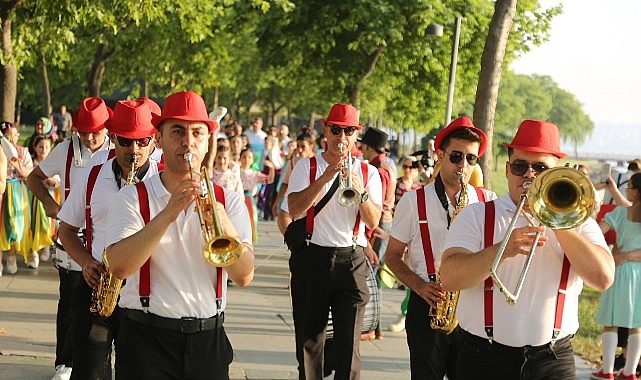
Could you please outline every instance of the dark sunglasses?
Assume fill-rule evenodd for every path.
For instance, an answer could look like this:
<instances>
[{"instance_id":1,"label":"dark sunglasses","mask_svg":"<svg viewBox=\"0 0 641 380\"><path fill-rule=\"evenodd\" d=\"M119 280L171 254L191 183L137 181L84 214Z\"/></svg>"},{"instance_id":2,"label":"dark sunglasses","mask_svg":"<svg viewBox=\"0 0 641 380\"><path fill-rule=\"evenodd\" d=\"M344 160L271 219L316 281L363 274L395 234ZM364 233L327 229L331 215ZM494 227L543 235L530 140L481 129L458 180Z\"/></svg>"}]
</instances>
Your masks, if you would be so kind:
<instances>
[{"instance_id":1,"label":"dark sunglasses","mask_svg":"<svg viewBox=\"0 0 641 380\"><path fill-rule=\"evenodd\" d=\"M537 175L548 169L547 165L540 163L531 163L524 161L518 160L511 163L508 162L510 167L510 171L513 175L518 176L523 176L531 167Z\"/></svg>"},{"instance_id":2,"label":"dark sunglasses","mask_svg":"<svg viewBox=\"0 0 641 380\"><path fill-rule=\"evenodd\" d=\"M134 141L137 143L138 147L147 147L149 144L152 138L151 136L135 139L131 139L119 136L116 136L117 139L120 146L125 147L130 147Z\"/></svg>"},{"instance_id":3,"label":"dark sunglasses","mask_svg":"<svg viewBox=\"0 0 641 380\"><path fill-rule=\"evenodd\" d=\"M449 156L449 159L452 164L458 164L462 161L464 157L470 166L472 166L476 165L479 157L473 154L469 154L463 155L463 153L458 151L454 151L450 153L445 152L443 152Z\"/></svg>"},{"instance_id":4,"label":"dark sunglasses","mask_svg":"<svg viewBox=\"0 0 641 380\"><path fill-rule=\"evenodd\" d=\"M344 127L344 128L340 126L332 124L328 124L328 126L331 130L332 134L337 136L341 134L341 132L344 132L346 136L351 136L358 129L355 127Z\"/></svg>"},{"instance_id":5,"label":"dark sunglasses","mask_svg":"<svg viewBox=\"0 0 641 380\"><path fill-rule=\"evenodd\" d=\"M417 169L417 167L410 165L402 165L402 168L405 169Z\"/></svg>"}]
</instances>

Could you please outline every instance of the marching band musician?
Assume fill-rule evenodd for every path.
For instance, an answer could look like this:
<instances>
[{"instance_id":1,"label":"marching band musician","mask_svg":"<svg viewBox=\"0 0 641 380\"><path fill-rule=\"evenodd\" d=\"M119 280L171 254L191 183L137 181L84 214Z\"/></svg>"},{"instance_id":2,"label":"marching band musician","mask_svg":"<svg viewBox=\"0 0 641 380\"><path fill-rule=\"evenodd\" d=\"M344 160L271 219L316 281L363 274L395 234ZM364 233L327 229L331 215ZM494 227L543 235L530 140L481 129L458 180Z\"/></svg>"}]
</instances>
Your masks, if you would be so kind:
<instances>
[{"instance_id":1,"label":"marching band musician","mask_svg":"<svg viewBox=\"0 0 641 380\"><path fill-rule=\"evenodd\" d=\"M44 161L39 164L30 174L27 179L27 185L34 195L43 203L47 216L55 218L69 195L72 187L75 182L74 178L83 172L85 167L96 152L103 150L108 150L110 146L105 127L105 122L112 116L112 111L101 98L89 97L82 101L79 108L73 115L73 124L78 132L78 136L73 136L68 140L57 144ZM82 280L82 268L68 256L64 250L57 248L54 263L57 267L60 281L59 290L59 297L56 322L56 355L55 364L56 374L52 380L69 380L72 370L73 301L76 288ZM56 175L60 176L61 196L60 204L53 198L45 184L45 180Z\"/></svg>"},{"instance_id":2,"label":"marching band musician","mask_svg":"<svg viewBox=\"0 0 641 380\"><path fill-rule=\"evenodd\" d=\"M106 241L106 256L112 273L118 278L127 280L121 291L119 304L123 317L116 347L116 375L118 379L160 379L173 378L228 379L233 350L223 327L228 277L240 286L247 286L253 278L254 268L251 227L246 207L240 194L212 185L216 194L209 207L215 207L219 218L212 223L218 223L225 237L239 238L241 253L237 260L224 268L211 266L203 257L205 242L200 220L204 206L196 210L201 191L200 175L203 158L207 152L209 135L217 131L218 123L209 119L205 104L201 96L192 92L177 92L167 97L161 116L152 115L152 123L157 130L155 138L164 155L164 171L135 185L123 187L117 196L108 218L109 229Z\"/></svg>"},{"instance_id":3,"label":"marching band musician","mask_svg":"<svg viewBox=\"0 0 641 380\"><path fill-rule=\"evenodd\" d=\"M405 193L397 204L386 256L386 263L401 282L411 289L405 324L410 355L411 379L442 379L446 375L449 380L457 379L456 368L459 346L458 328L449 334L430 326L430 309L444 299L444 292L437 279L445 236L451 221L465 204L462 194L461 181L465 183L468 203L496 199L495 194L490 191L473 187L469 181L478 159L486 150L487 138L483 131L475 127L468 117L459 117L438 133L435 142L435 149L441 168L432 182L421 189ZM402 260L407 247L410 267ZM420 215L419 208L425 215Z\"/></svg>"},{"instance_id":4,"label":"marching band musician","mask_svg":"<svg viewBox=\"0 0 641 380\"><path fill-rule=\"evenodd\" d=\"M576 375L573 350L570 340L578 328L578 298L584 282L598 290L606 289L613 283L614 263L601 231L594 219L589 218L577 227L568 229L552 229L541 226L531 226L522 212L515 216L521 197L534 179L544 171L557 165L559 159L566 156L559 148L559 133L556 125L544 121L525 120L521 124L510 144L504 144L508 149L508 161L505 166L509 192L495 201L467 206L456 219L446 237L441 269L442 286L446 291L461 290L457 313L461 329L461 347L458 366L458 378L517 379L574 379ZM506 243L497 273L509 284L516 283L524 268L526 257L535 241L537 232L542 232L516 304L508 304L499 289L488 277L509 224L514 220L515 227ZM525 211L530 211L526 203Z\"/></svg>"},{"instance_id":5,"label":"marching band musician","mask_svg":"<svg viewBox=\"0 0 641 380\"><path fill-rule=\"evenodd\" d=\"M92 292L97 291L103 270L102 255L105 247L104 243L109 226L107 222L108 210L113 207L116 196L121 187L131 182L137 182L155 175L158 171L156 162L148 159L153 143L154 128L151 122L152 115L149 106L142 100L136 101L120 101L116 103L113 116L106 124L111 140L115 147L115 156L104 163L89 168L82 177L77 177L74 186L74 190L58 214L60 221L59 236L69 255L81 266L84 280L80 282L74 300L74 307L76 314L76 324L73 340L73 359L74 365L71 379L111 379L111 346L118 333L121 317L118 306L108 318L90 312L90 305L100 300L92 299ZM87 248L79 237L78 230L87 225ZM85 211L89 208L88 217Z\"/></svg>"},{"instance_id":6,"label":"marching band musician","mask_svg":"<svg viewBox=\"0 0 641 380\"><path fill-rule=\"evenodd\" d=\"M290 226L307 214L309 208L322 201L339 177L351 176L353 189L362 194L360 202L352 207L343 207L337 200L339 190L329 198L324 207L314 216L311 238L300 248L292 251L289 263L291 274L291 292L296 341L296 355L298 363L299 379L322 379L324 374L323 355L330 306L332 312L334 335L334 359L335 379L359 379L361 364L359 346L365 308L369 298L369 292L366 280L369 271L363 249L366 245L365 226L374 229L381 217L382 191L380 178L376 169L372 166L355 160L347 162L348 153L354 146L358 130L362 130L356 108L347 104L333 104L327 119L321 120L327 140L327 150L313 157L301 159L292 171L283 210L295 219ZM373 256L368 259L375 263L377 258ZM315 169L315 175L309 173Z\"/></svg>"}]
</instances>

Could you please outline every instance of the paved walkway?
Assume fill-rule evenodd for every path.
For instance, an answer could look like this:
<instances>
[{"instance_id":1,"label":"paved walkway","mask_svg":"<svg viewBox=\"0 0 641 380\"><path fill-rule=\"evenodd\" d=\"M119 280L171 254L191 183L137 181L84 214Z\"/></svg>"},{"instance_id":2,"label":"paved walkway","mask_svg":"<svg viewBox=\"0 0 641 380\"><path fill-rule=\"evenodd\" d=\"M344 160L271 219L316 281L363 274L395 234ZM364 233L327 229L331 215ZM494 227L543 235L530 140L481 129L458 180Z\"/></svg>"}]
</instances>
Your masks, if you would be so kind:
<instances>
[{"instance_id":1,"label":"paved walkway","mask_svg":"<svg viewBox=\"0 0 641 380\"><path fill-rule=\"evenodd\" d=\"M231 287L225 327L234 348L234 359L230 371L231 379L297 379L293 328L288 287L288 253L274 222L259 222L259 241L256 247L256 275L252 284L245 288ZM19 272L14 275L4 274L0 279L0 379L7 380L29 379L40 380L50 379L52 375L55 349L55 318L58 293L58 280L57 273L50 263L44 263L36 270L27 269L19 260ZM361 342L361 353L363 361L362 379L410 379L408 352L404 332L396 333L386 332L383 340ZM385 289L383 295L382 322L384 327L395 320L405 291ZM592 364L577 357L577 380L588 379Z\"/></svg>"}]
</instances>

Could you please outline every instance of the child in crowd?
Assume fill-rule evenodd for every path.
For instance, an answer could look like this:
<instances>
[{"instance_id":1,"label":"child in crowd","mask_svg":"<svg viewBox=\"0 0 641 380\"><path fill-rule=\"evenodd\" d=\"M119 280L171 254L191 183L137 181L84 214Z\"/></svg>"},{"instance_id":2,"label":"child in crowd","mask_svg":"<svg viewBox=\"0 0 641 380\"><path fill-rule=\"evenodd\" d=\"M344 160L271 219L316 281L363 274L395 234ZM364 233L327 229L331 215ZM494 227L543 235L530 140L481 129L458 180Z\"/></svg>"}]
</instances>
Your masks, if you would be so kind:
<instances>
[{"instance_id":1,"label":"child in crowd","mask_svg":"<svg viewBox=\"0 0 641 380\"><path fill-rule=\"evenodd\" d=\"M213 174L212 178L216 184L233 191L236 191L243 195L243 188L238 171L230 168L231 161L230 156L230 150L228 146L224 145L219 145L217 148L217 152L215 158Z\"/></svg>"},{"instance_id":2,"label":"child in crowd","mask_svg":"<svg viewBox=\"0 0 641 380\"><path fill-rule=\"evenodd\" d=\"M31 255L34 265L38 263L37 256L43 261L48 261L50 257L50 249L53 249L53 240L55 233L55 221L47 216L45 210L43 203L39 200L28 190L29 202L31 206L31 248L32 252ZM35 167L46 158L51 150L53 143L52 139L45 135L36 137L33 142L33 150L35 154L31 156ZM56 200L60 203L60 178L56 176L45 181L49 191Z\"/></svg>"},{"instance_id":3,"label":"child in crowd","mask_svg":"<svg viewBox=\"0 0 641 380\"><path fill-rule=\"evenodd\" d=\"M253 239L254 243L257 241L257 221L258 217L256 197L258 193L258 184L266 185L274 182L275 171L273 165L270 161L265 161L264 166L269 169L267 175L259 171L252 169L252 165L254 161L254 157L252 149L248 147L242 150L240 156L240 173L245 197L245 201L250 217L252 228Z\"/></svg>"}]
</instances>

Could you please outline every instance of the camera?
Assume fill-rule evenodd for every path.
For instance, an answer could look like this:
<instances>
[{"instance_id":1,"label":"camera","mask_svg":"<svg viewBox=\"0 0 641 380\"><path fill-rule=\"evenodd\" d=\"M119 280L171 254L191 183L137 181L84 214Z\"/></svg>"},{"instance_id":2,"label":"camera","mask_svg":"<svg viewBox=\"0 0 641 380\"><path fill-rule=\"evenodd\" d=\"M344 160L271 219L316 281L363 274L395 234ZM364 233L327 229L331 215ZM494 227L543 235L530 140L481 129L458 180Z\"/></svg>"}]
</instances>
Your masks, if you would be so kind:
<instances>
[{"instance_id":1,"label":"camera","mask_svg":"<svg viewBox=\"0 0 641 380\"><path fill-rule=\"evenodd\" d=\"M420 164L418 161L413 161L411 167L414 168L419 168Z\"/></svg>"},{"instance_id":2,"label":"camera","mask_svg":"<svg viewBox=\"0 0 641 380\"><path fill-rule=\"evenodd\" d=\"M609 178L611 174L611 165L608 163L604 163L602 167L601 176L601 182L607 184L609 184Z\"/></svg>"}]
</instances>

